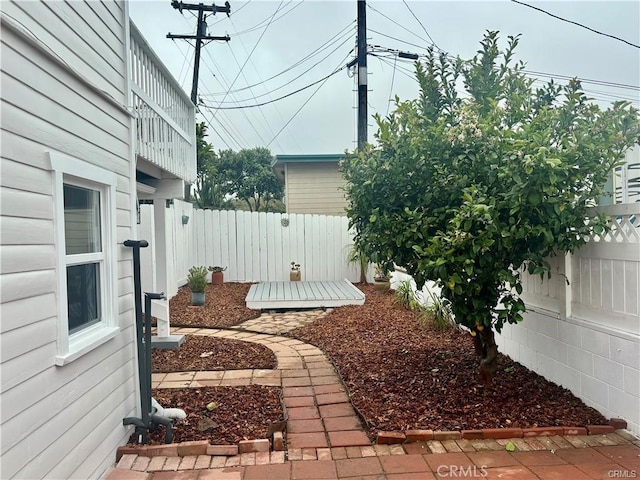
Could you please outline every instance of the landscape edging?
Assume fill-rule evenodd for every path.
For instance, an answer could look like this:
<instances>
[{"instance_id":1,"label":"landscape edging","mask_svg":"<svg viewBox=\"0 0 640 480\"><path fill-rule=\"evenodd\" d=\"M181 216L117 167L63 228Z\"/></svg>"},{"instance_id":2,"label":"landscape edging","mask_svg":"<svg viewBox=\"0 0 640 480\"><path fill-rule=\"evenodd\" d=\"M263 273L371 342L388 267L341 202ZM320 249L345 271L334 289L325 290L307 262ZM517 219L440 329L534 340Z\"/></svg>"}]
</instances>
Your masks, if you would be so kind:
<instances>
[{"instance_id":1,"label":"landscape edging","mask_svg":"<svg viewBox=\"0 0 640 480\"><path fill-rule=\"evenodd\" d=\"M382 431L377 433L376 444L395 444L410 443L420 441L440 441L465 439L470 440L506 439L515 438L527 438L545 436L594 435L613 433L617 430L627 428L627 422L622 419L612 418L608 425L563 426L524 428L498 428L471 430L447 431L419 430L393 431Z\"/></svg>"}]
</instances>

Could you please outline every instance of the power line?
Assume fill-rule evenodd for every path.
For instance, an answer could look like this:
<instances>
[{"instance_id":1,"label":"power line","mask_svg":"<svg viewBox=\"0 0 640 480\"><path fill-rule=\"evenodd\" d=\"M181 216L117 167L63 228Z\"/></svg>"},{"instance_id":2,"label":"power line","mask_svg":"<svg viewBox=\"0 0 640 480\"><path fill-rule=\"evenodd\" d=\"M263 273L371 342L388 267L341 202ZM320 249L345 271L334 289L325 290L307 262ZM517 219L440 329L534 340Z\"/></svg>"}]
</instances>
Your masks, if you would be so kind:
<instances>
[{"instance_id":1,"label":"power line","mask_svg":"<svg viewBox=\"0 0 640 480\"><path fill-rule=\"evenodd\" d=\"M510 0L514 3L525 6L530 8L541 12L552 17L560 20L580 27L588 30L594 33L608 37L619 41L636 48L640 48L640 45L635 44L628 41L619 37L599 31L577 22L558 16L538 7L524 3L520 1L516 0Z\"/></svg>"},{"instance_id":2,"label":"power line","mask_svg":"<svg viewBox=\"0 0 640 480\"><path fill-rule=\"evenodd\" d=\"M266 32L271 24L271 22L281 8L284 1L285 0L281 0L281 1L277 8L273 14L270 21L266 26L257 41L238 73L229 87L229 90L225 96L222 100L221 103L225 100L230 91L245 67L251 56L261 41Z\"/></svg>"},{"instance_id":3,"label":"power line","mask_svg":"<svg viewBox=\"0 0 640 480\"><path fill-rule=\"evenodd\" d=\"M258 98L262 97L267 96L290 85L294 81L298 79L315 68L318 65L323 62L327 59L334 53L342 47L350 39L347 39L344 41L334 49L327 55L319 61L306 70L295 77L286 83L277 87L270 91L253 97L245 99L232 102L220 102L217 104L222 105L226 103L237 103L253 101L258 101Z\"/></svg>"},{"instance_id":4,"label":"power line","mask_svg":"<svg viewBox=\"0 0 640 480\"><path fill-rule=\"evenodd\" d=\"M338 68L331 74L324 78L322 82L318 87L302 105L298 109L292 116L283 126L274 137L267 145L267 148L294 119L322 87L330 77L342 70L346 68L346 64L345 66ZM353 50L348 53L340 63L344 62L351 54Z\"/></svg>"},{"instance_id":5,"label":"power line","mask_svg":"<svg viewBox=\"0 0 640 480\"><path fill-rule=\"evenodd\" d=\"M268 17L263 20L257 24L253 26L239 32L234 32L234 37L237 36L246 34L262 28L264 24L268 21L270 17ZM303 2L299 2L291 7L289 10L285 11L278 17L273 19L270 23L276 22L284 17L300 6L301 6ZM283 8L285 8L290 4L286 4Z\"/></svg>"},{"instance_id":6,"label":"power line","mask_svg":"<svg viewBox=\"0 0 640 480\"><path fill-rule=\"evenodd\" d=\"M294 95L303 91L317 84L325 81L329 78L333 76L348 67L345 65L325 76L307 85L287 94L269 101L264 102L256 104L248 105L240 105L232 107L215 107L208 105L203 102L201 103L205 108L219 110L233 110L251 108L259 107L273 103L284 99ZM349 53L349 56L353 51L352 49Z\"/></svg>"},{"instance_id":7,"label":"power line","mask_svg":"<svg viewBox=\"0 0 640 480\"><path fill-rule=\"evenodd\" d=\"M415 36L426 43L430 43L427 40L417 34L413 31L409 29L405 26L394 20L390 17L381 12L374 7L370 4L366 5L372 10L385 18L406 31L411 34Z\"/></svg>"},{"instance_id":8,"label":"power line","mask_svg":"<svg viewBox=\"0 0 640 480\"><path fill-rule=\"evenodd\" d=\"M400 42L409 45L425 50L428 50L424 46L409 42L406 41L383 33L373 29L369 28L369 31L380 35Z\"/></svg>"},{"instance_id":9,"label":"power line","mask_svg":"<svg viewBox=\"0 0 640 480\"><path fill-rule=\"evenodd\" d=\"M394 57L393 71L391 83L389 97L389 99L387 103L387 108L385 116L389 115L388 114L392 99L393 89L395 78L397 63L397 57L398 56Z\"/></svg>"},{"instance_id":10,"label":"power line","mask_svg":"<svg viewBox=\"0 0 640 480\"><path fill-rule=\"evenodd\" d=\"M411 14L416 20L420 25L430 40L433 45L439 50L441 50L440 48L435 42L423 24L415 14L406 1L407 0L403 0L404 5L405 5Z\"/></svg>"},{"instance_id":11,"label":"power line","mask_svg":"<svg viewBox=\"0 0 640 480\"><path fill-rule=\"evenodd\" d=\"M229 93L234 93L242 91L261 85L290 71L312 58L336 42L341 40L346 37L351 35L351 32L346 30L353 26L354 20L333 37L298 61L288 67L284 70L260 82L240 88L234 90ZM327 58L328 58L328 55L308 69L302 74L307 73ZM227 92L217 92L209 95L213 96L218 96L223 95ZM291 80L291 81L296 80L299 76Z\"/></svg>"}]
</instances>

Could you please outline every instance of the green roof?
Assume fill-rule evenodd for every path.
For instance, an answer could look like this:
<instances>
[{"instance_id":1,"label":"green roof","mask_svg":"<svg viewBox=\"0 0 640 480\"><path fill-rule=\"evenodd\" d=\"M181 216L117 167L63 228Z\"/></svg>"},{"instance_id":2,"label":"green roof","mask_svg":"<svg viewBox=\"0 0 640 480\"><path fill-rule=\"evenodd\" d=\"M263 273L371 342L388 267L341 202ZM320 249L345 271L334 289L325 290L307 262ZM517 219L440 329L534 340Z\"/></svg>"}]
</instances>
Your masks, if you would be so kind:
<instances>
[{"instance_id":1,"label":"green roof","mask_svg":"<svg viewBox=\"0 0 640 480\"><path fill-rule=\"evenodd\" d=\"M295 155L276 155L274 161L272 162L272 166L279 163L302 163L325 162L338 162L346 156L343 154L309 154Z\"/></svg>"}]
</instances>

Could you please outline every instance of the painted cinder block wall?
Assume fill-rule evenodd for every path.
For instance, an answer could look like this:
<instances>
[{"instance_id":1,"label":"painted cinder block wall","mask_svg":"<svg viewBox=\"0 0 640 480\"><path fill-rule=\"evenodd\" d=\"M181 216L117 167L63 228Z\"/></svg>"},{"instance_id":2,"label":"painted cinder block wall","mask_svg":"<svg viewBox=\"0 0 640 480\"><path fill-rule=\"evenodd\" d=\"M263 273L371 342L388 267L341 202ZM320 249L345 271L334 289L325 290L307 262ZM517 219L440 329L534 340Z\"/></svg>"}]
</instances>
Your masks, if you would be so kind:
<instances>
[{"instance_id":1,"label":"painted cinder block wall","mask_svg":"<svg viewBox=\"0 0 640 480\"><path fill-rule=\"evenodd\" d=\"M549 380L566 388L608 418L624 418L628 423L628 430L640 436L640 341L638 336L574 319L563 318L556 313L536 308L529 308L522 323L515 325L506 325L497 339L500 351L525 366L535 371Z\"/></svg>"}]
</instances>

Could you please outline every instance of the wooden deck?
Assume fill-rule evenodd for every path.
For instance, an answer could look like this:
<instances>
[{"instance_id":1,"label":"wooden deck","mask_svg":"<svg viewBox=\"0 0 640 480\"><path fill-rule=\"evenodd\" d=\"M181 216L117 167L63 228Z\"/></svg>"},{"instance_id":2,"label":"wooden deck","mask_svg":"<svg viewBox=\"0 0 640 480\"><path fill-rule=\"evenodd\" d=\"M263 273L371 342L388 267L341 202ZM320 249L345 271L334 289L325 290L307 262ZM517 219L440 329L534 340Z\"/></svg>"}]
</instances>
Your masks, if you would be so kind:
<instances>
[{"instance_id":1,"label":"wooden deck","mask_svg":"<svg viewBox=\"0 0 640 480\"><path fill-rule=\"evenodd\" d=\"M287 309L332 307L348 305L363 305L365 300L365 295L350 282L346 279L342 281L302 281L298 282L284 281L278 281L262 282L251 286L246 298L246 307L253 309Z\"/></svg>"}]
</instances>

